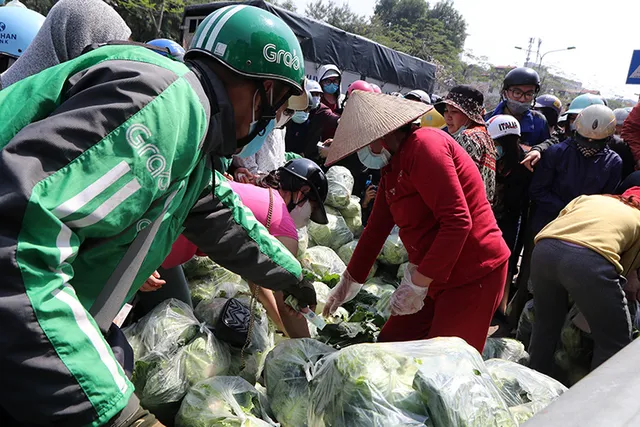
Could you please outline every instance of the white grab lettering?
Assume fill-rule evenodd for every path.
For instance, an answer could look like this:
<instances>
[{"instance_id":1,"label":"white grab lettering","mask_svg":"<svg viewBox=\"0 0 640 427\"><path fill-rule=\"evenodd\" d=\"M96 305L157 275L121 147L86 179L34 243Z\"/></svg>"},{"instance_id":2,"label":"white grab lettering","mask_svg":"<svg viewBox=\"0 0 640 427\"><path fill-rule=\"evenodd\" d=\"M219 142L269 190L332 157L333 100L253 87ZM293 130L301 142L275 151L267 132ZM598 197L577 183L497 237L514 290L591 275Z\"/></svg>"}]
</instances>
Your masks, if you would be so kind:
<instances>
[{"instance_id":1,"label":"white grab lettering","mask_svg":"<svg viewBox=\"0 0 640 427\"><path fill-rule=\"evenodd\" d=\"M150 138L152 135L151 131L145 126L141 124L134 124L127 129L126 136L128 142L135 150L137 155L141 157L146 155L150 155L146 162L146 167L150 174L157 182L157 186L159 190L166 190L170 183L170 171L167 170L167 161L156 145L150 143L146 143L146 139Z\"/></svg>"},{"instance_id":2,"label":"white grab lettering","mask_svg":"<svg viewBox=\"0 0 640 427\"><path fill-rule=\"evenodd\" d=\"M290 68L296 70L300 70L300 60L295 51L291 52L286 51L282 49L278 50L275 44L266 44L263 49L263 56L268 62L280 64L281 63Z\"/></svg>"}]
</instances>

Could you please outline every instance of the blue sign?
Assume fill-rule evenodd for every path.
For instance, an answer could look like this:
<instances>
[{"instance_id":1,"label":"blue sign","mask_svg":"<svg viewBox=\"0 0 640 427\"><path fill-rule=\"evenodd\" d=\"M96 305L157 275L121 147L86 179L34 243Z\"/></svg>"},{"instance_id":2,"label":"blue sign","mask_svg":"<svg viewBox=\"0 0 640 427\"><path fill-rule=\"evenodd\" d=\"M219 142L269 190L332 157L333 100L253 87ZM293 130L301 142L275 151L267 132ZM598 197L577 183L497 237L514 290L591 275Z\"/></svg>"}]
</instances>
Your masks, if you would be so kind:
<instances>
[{"instance_id":1,"label":"blue sign","mask_svg":"<svg viewBox=\"0 0 640 427\"><path fill-rule=\"evenodd\" d=\"M640 84L640 50L635 50L632 57L627 79L626 84Z\"/></svg>"}]
</instances>

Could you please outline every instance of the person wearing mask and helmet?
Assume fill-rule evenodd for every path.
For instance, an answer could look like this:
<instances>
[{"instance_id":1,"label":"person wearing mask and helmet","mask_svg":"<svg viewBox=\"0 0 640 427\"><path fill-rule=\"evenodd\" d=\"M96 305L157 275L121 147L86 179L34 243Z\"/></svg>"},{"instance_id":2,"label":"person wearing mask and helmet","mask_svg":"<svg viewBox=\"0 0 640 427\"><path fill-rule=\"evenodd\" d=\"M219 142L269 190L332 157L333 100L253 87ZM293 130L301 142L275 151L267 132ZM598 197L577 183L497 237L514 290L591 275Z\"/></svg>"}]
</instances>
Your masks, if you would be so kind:
<instances>
[{"instance_id":1,"label":"person wearing mask and helmet","mask_svg":"<svg viewBox=\"0 0 640 427\"><path fill-rule=\"evenodd\" d=\"M510 259L504 295L498 311L500 317L506 316L511 284L515 273L520 253L516 250L517 244L517 238L521 231L521 226L525 221L528 211L529 199L528 190L531 180L532 173L521 163L525 154L520 144L520 124L513 116L505 115L491 117L487 123L487 130L496 145L496 186L494 202L492 208L503 237L512 254Z\"/></svg>"},{"instance_id":2,"label":"person wearing mask and helmet","mask_svg":"<svg viewBox=\"0 0 640 427\"><path fill-rule=\"evenodd\" d=\"M147 44L166 50L166 52L161 52L163 55L172 57L172 58L182 62L184 60L185 50L181 45L174 41L169 39L163 38L159 38L147 42Z\"/></svg>"},{"instance_id":3,"label":"person wearing mask and helmet","mask_svg":"<svg viewBox=\"0 0 640 427\"><path fill-rule=\"evenodd\" d=\"M316 305L314 287L303 278L300 263L245 209L222 175L211 170L211 158L254 149L256 139L291 96L303 93L304 63L299 42L290 28L277 16L256 7L234 4L211 13L200 24L182 63L164 57L141 45L106 45L88 49L82 56L47 68L0 91L0 116L13 126L0 127L0 192L9 196L0 198L1 237L0 270L3 278L2 343L12 350L0 352L3 387L0 403L0 425L37 425L42 424L112 426L160 425L140 404L122 366L104 334L118 331L111 324L124 300L130 298L160 265L181 233L217 263L261 286L295 296L301 307ZM292 59L288 66L265 58L265 45L273 45ZM252 57L251 65L241 58Z\"/></svg>"},{"instance_id":4,"label":"person wearing mask and helmet","mask_svg":"<svg viewBox=\"0 0 640 427\"><path fill-rule=\"evenodd\" d=\"M322 91L319 83L314 80L306 79L306 87L309 97L309 101L306 109L294 112L291 119L286 126L286 130L285 143L286 151L310 158L317 157L318 153L317 143L321 136L317 134L315 144L310 143L311 139L310 134L312 117L315 112L320 107Z\"/></svg>"},{"instance_id":5,"label":"person wearing mask and helmet","mask_svg":"<svg viewBox=\"0 0 640 427\"><path fill-rule=\"evenodd\" d=\"M342 75L341 71L334 65L329 64L319 67L317 74L317 79L323 91L321 99L321 103L314 116L314 121L319 121L322 129L321 137L322 141L332 138L335 132L341 111L340 106L341 87Z\"/></svg>"},{"instance_id":6,"label":"person wearing mask and helmet","mask_svg":"<svg viewBox=\"0 0 640 427\"><path fill-rule=\"evenodd\" d=\"M228 184L259 222L268 228L270 234L281 242L292 255L298 255L298 236L297 229L307 226L310 220L320 224L327 224L328 220L324 206L324 202L328 192L328 184L324 173L318 165L308 159L300 158L289 161L283 166L257 179L255 184L245 184L231 181ZM294 315L285 309L283 292L258 287L257 297L264 306L271 320L290 338L310 337L305 319ZM181 235L173 245L171 252L161 266L166 269L178 267L200 252L197 246ZM154 291L146 294L156 298L156 305L165 299L170 298L169 293L189 293L186 281L178 283L169 283L163 286L148 287ZM257 285L250 283L251 288Z\"/></svg>"},{"instance_id":7,"label":"person wearing mask and helmet","mask_svg":"<svg viewBox=\"0 0 640 427\"><path fill-rule=\"evenodd\" d=\"M574 123L575 129L573 137L550 147L545 153L534 173L530 189L530 197L537 206L532 216L533 235L538 234L548 223L552 221L569 202L580 195L605 194L613 194L621 180L622 161L618 155L608 148L607 144L615 131L616 122L612 110L603 105L592 105L580 111Z\"/></svg>"},{"instance_id":8,"label":"person wearing mask and helmet","mask_svg":"<svg viewBox=\"0 0 640 427\"><path fill-rule=\"evenodd\" d=\"M445 98L435 105L435 109L444 117L448 132L465 150L472 158L479 170L485 185L485 194L491 204L493 200L495 191L496 149L493 141L487 132L485 122L482 116L484 97L481 92L471 86L459 85L451 89Z\"/></svg>"},{"instance_id":9,"label":"person wearing mask and helmet","mask_svg":"<svg viewBox=\"0 0 640 427\"><path fill-rule=\"evenodd\" d=\"M0 8L0 39L4 41L0 46L0 73L3 73L12 66L21 55L25 52L32 41L45 21L45 17L40 14L25 7L19 7L7 5ZM4 87L0 78L0 89Z\"/></svg>"},{"instance_id":10,"label":"person wearing mask and helmet","mask_svg":"<svg viewBox=\"0 0 640 427\"><path fill-rule=\"evenodd\" d=\"M416 89L409 92L405 95L405 99L411 100L414 101L422 102L428 105L431 105L431 99L428 94L424 91L422 90Z\"/></svg>"},{"instance_id":11,"label":"person wearing mask and helmet","mask_svg":"<svg viewBox=\"0 0 640 427\"><path fill-rule=\"evenodd\" d=\"M106 43L112 41L125 41L129 39L131 31L119 14L112 7L100 0L60 0L50 10L39 31L35 36L29 46L11 68L0 75L1 88L5 88L25 78L35 74L43 70L76 58L81 55L87 46L98 43ZM0 9L0 14L6 8Z\"/></svg>"},{"instance_id":12,"label":"person wearing mask and helmet","mask_svg":"<svg viewBox=\"0 0 640 427\"><path fill-rule=\"evenodd\" d=\"M390 232L397 224L400 236L409 255L409 262L400 285L391 298L391 315L377 339L382 342L418 340L441 336L456 336L464 339L479 351L483 350L490 322L501 298L506 274L509 254L485 194L484 185L477 167L463 148L445 132L430 128L414 128L412 122L434 107L392 96L356 91L347 105L327 159L328 165L356 151L364 166L381 169L381 179L372 213L345 272L328 297L324 312L328 314L357 295Z\"/></svg>"},{"instance_id":13,"label":"person wearing mask and helmet","mask_svg":"<svg viewBox=\"0 0 640 427\"><path fill-rule=\"evenodd\" d=\"M555 135L555 131L562 108L562 102L556 96L549 94L544 94L536 98L534 108L545 116L549 129L551 135Z\"/></svg>"},{"instance_id":14,"label":"person wearing mask and helmet","mask_svg":"<svg viewBox=\"0 0 640 427\"><path fill-rule=\"evenodd\" d=\"M627 142L622 139L620 135L625 121L629 115L631 110L630 108L620 108L613 110L613 112L616 119L616 132L610 140L609 143L609 148L618 154L622 160L623 165L622 174L622 180L626 179L631 174L635 171L635 162L631 148Z\"/></svg>"}]
</instances>

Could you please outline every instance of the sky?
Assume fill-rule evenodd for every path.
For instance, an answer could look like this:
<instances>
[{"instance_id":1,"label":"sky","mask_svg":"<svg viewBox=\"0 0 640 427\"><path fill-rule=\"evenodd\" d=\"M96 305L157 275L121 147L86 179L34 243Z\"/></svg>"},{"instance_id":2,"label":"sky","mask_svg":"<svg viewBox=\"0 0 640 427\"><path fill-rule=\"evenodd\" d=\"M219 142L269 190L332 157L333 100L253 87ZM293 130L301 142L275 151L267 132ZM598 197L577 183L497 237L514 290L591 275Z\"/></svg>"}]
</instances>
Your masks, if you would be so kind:
<instances>
[{"instance_id":1,"label":"sky","mask_svg":"<svg viewBox=\"0 0 640 427\"><path fill-rule=\"evenodd\" d=\"M553 72L582 82L584 87L601 91L606 97L621 96L637 100L640 90L640 85L625 85L633 49L640 50L640 0L610 0L595 3L582 0L538 0L530 2L507 0L454 0L454 5L463 15L467 23L467 36L465 48L476 56L486 56L491 64L520 66L524 64L527 52L515 49L516 45L526 49L530 37L542 39L541 53L575 45L575 50L551 53L544 58L543 65L548 66ZM368 16L373 14L376 0L333 0L348 3L355 12ZM300 12L304 12L307 0L295 0ZM526 9L531 4L531 10Z\"/></svg>"}]
</instances>

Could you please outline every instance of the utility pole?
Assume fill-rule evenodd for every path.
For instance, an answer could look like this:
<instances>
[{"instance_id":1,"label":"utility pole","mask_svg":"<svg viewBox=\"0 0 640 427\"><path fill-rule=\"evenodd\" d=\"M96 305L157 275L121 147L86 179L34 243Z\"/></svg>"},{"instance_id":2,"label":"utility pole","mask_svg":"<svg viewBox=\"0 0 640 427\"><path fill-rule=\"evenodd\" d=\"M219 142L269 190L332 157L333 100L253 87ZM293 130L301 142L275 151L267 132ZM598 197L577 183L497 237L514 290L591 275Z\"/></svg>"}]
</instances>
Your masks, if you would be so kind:
<instances>
[{"instance_id":1,"label":"utility pole","mask_svg":"<svg viewBox=\"0 0 640 427\"><path fill-rule=\"evenodd\" d=\"M531 55L533 48L533 44L535 40L533 37L529 39L529 44L528 44L526 60L524 65L527 66L527 65L530 61Z\"/></svg>"},{"instance_id":2,"label":"utility pole","mask_svg":"<svg viewBox=\"0 0 640 427\"><path fill-rule=\"evenodd\" d=\"M539 63L541 58L540 59L541 51L541 47L542 41L539 37L538 42L536 57L536 63Z\"/></svg>"}]
</instances>

